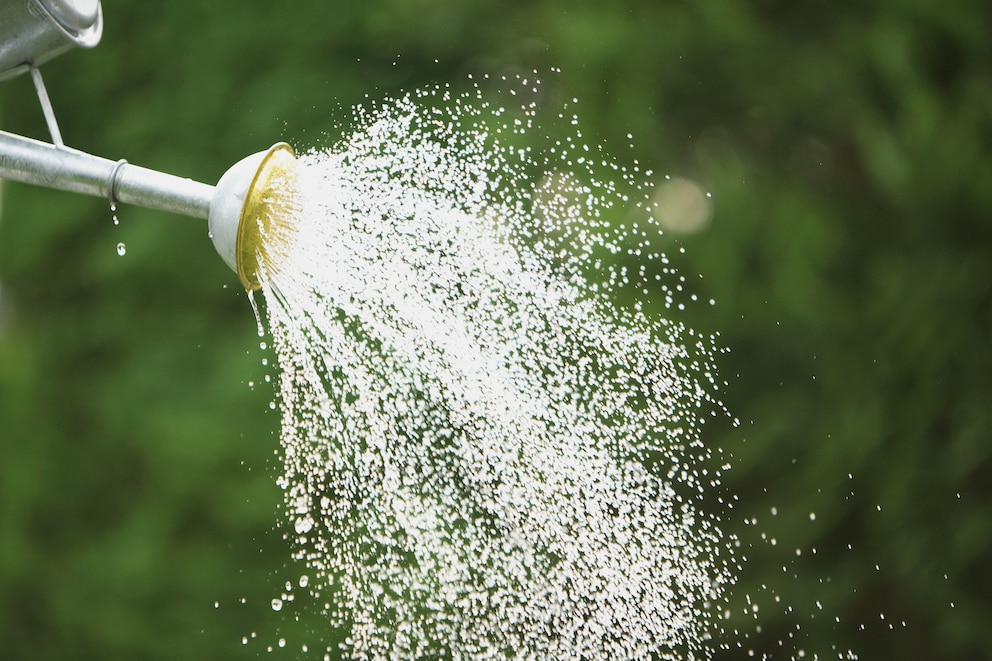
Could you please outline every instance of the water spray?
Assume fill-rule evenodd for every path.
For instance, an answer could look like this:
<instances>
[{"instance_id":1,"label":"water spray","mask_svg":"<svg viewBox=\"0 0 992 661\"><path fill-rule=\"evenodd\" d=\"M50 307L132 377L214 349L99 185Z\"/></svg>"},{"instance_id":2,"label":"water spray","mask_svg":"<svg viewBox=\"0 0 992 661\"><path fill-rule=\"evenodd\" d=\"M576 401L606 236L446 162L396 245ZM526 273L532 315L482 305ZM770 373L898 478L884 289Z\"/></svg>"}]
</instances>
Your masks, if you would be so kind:
<instances>
[{"instance_id":1,"label":"water spray","mask_svg":"<svg viewBox=\"0 0 992 661\"><path fill-rule=\"evenodd\" d=\"M106 198L113 208L121 202L207 220L214 247L249 291L259 289L259 265L274 258L272 244L265 241L285 220L288 194L279 192L286 179L293 176L296 158L290 145L278 142L267 150L247 156L226 171L215 186L133 165L122 159L113 161L65 146L39 68L45 62L75 47L91 48L99 44L103 28L103 15L100 0L0 0L0 82L28 72L32 78L52 139L51 144L0 130L0 178Z\"/></svg>"},{"instance_id":2,"label":"water spray","mask_svg":"<svg viewBox=\"0 0 992 661\"><path fill-rule=\"evenodd\" d=\"M710 631L719 630L725 588L732 582L734 558L717 518L696 505L708 488L719 488L721 471L704 464L713 458L699 436L708 410L721 405L712 396L715 344L676 322L610 304L603 294L672 290L649 276L672 271L647 231L626 238L603 215L627 207L632 193L647 210L650 188L625 169L620 186L559 178L526 197L532 168L578 163L594 182L593 162L567 153L586 146L569 138L554 162L533 161L489 132L518 132L476 95L452 96L447 85L433 90L449 109L439 115L409 95L361 115L352 134L327 152L296 156L284 143L247 157L228 170L215 187L83 153L63 145L37 66L64 49L96 45L102 25L99 0L0 0L0 79L30 71L52 133L51 145L0 132L0 176L208 219L214 246L250 291L264 279L265 319L278 365L277 391L287 540L309 573L297 585L325 595L322 614L329 626L347 631L340 646L347 656L364 659L481 658L605 658L621 661L709 657ZM537 110L534 100L521 108L529 125ZM640 272L628 272L624 256L642 262ZM599 256L607 249L622 261L603 264ZM286 607L286 596L272 601L274 611Z\"/></svg>"}]
</instances>

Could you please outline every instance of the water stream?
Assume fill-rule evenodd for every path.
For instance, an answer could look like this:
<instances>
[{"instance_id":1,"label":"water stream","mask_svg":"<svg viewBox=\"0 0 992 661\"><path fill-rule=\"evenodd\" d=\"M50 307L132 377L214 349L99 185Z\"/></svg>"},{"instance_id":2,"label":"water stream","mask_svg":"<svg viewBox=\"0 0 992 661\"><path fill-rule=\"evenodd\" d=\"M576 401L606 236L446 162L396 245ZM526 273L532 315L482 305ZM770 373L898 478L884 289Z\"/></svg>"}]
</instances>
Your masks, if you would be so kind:
<instances>
[{"instance_id":1,"label":"water stream","mask_svg":"<svg viewBox=\"0 0 992 661\"><path fill-rule=\"evenodd\" d=\"M489 104L478 90L458 96L443 86L365 108L347 138L326 149L301 155L290 232L268 240L280 250L263 282L263 314L277 359L277 404L281 412L282 487L294 556L308 568L308 588L331 626L348 631L342 652L354 659L637 659L706 657L734 566L729 541L701 502L719 483L721 470L701 438L702 423L717 409L714 341L674 319L683 280L657 247L660 229L650 218L649 174L626 169L583 143L579 128L541 153L521 145L528 131L535 131L536 105L526 102L509 110ZM537 82L516 80L525 92Z\"/></svg>"}]
</instances>

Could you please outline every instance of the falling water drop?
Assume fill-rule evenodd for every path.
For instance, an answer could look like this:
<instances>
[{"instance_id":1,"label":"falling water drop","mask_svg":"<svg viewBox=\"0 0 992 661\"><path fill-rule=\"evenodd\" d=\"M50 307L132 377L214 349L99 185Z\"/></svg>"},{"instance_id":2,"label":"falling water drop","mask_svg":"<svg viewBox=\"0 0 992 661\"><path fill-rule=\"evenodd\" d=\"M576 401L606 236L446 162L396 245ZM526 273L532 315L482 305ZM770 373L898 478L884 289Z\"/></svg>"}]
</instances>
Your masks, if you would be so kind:
<instances>
[{"instance_id":1,"label":"falling water drop","mask_svg":"<svg viewBox=\"0 0 992 661\"><path fill-rule=\"evenodd\" d=\"M116 247L117 254L120 256L124 256L126 253L126 246L124 242L119 242Z\"/></svg>"},{"instance_id":2,"label":"falling water drop","mask_svg":"<svg viewBox=\"0 0 992 661\"><path fill-rule=\"evenodd\" d=\"M254 296L254 290L247 290L247 296L254 314L257 326L257 333L258 337L264 337L265 331L259 308Z\"/></svg>"}]
</instances>

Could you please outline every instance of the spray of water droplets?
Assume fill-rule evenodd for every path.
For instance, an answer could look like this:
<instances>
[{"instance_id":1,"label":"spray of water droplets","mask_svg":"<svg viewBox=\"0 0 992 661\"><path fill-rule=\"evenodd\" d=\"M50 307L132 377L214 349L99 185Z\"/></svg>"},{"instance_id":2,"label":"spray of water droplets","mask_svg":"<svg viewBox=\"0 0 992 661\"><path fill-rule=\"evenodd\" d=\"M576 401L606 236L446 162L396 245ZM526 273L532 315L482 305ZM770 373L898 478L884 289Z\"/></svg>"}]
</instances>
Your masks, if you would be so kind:
<instances>
[{"instance_id":1,"label":"spray of water droplets","mask_svg":"<svg viewBox=\"0 0 992 661\"><path fill-rule=\"evenodd\" d=\"M641 303L619 306L612 295L625 287L667 289L644 269L630 274L613 256L637 254L674 279L665 257L651 248L650 219L630 226L615 221L647 188L596 151L582 146L579 130L539 154L517 144L534 125L534 103L509 112L488 103L479 88L459 96L442 86L358 111L353 133L330 149L301 155L292 211L292 238L282 236L280 266L262 279L266 316L278 361L283 473L280 477L295 555L311 572L310 589L321 596L330 623L348 632L342 651L355 659L666 659L708 654L706 642L731 575L728 546L714 515L701 513L701 494L720 477L696 468L710 454L700 441L700 424L716 402L711 397L713 343L678 323L644 313ZM615 172L620 185L596 180L595 171Z\"/></svg>"}]
</instances>

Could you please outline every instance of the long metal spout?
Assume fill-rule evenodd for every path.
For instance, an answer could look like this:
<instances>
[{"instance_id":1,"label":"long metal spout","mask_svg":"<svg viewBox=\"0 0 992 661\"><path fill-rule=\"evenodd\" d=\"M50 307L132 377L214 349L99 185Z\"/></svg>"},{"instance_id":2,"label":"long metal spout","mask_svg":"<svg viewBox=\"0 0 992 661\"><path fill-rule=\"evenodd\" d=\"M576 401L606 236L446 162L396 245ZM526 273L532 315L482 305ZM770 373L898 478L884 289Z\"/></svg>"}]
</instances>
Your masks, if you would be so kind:
<instances>
[{"instance_id":1,"label":"long metal spout","mask_svg":"<svg viewBox=\"0 0 992 661\"><path fill-rule=\"evenodd\" d=\"M127 203L203 219L208 219L211 201L216 187L130 164L125 161L113 161L66 147L61 147L6 132L0 131L0 178L105 198L112 204Z\"/></svg>"},{"instance_id":2,"label":"long metal spout","mask_svg":"<svg viewBox=\"0 0 992 661\"><path fill-rule=\"evenodd\" d=\"M296 160L292 147L280 142L267 150L244 158L229 169L214 186L129 164L125 160L113 161L63 146L58 146L0 131L0 178L105 198L112 205L125 203L207 220L215 248L248 290L259 289L260 270L271 273L277 269L291 228Z\"/></svg>"},{"instance_id":3,"label":"long metal spout","mask_svg":"<svg viewBox=\"0 0 992 661\"><path fill-rule=\"evenodd\" d=\"M247 290L259 289L261 273L275 273L290 237L296 161L292 148L284 142L241 160L225 173L216 187L130 164L125 160L113 161L65 147L38 65L74 46L89 48L98 44L103 28L101 0L0 0L0 81L30 71L52 138L51 144L0 131L0 178L105 198L111 206L126 203L208 220L209 232L219 254L236 273Z\"/></svg>"}]
</instances>

